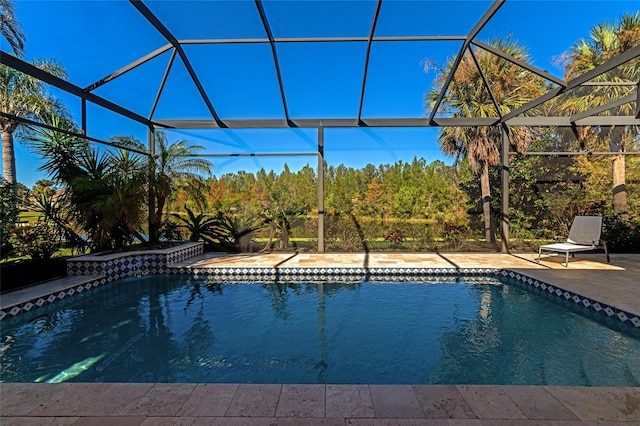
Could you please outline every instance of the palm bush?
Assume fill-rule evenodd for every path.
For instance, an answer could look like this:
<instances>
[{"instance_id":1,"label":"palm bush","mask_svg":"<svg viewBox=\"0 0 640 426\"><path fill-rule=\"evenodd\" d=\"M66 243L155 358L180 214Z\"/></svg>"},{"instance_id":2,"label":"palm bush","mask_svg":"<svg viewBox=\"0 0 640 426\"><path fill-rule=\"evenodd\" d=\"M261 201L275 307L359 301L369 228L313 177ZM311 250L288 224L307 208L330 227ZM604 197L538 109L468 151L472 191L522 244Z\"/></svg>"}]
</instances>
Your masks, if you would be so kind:
<instances>
[{"instance_id":1,"label":"palm bush","mask_svg":"<svg viewBox=\"0 0 640 426\"><path fill-rule=\"evenodd\" d=\"M210 242L214 242L217 238L217 235L215 229L218 223L217 219L204 213L200 213L196 214L185 205L185 209L187 214L186 218L178 214L171 214L171 216L181 222L179 226L185 229L190 235L188 240L194 242L202 240Z\"/></svg>"}]
</instances>

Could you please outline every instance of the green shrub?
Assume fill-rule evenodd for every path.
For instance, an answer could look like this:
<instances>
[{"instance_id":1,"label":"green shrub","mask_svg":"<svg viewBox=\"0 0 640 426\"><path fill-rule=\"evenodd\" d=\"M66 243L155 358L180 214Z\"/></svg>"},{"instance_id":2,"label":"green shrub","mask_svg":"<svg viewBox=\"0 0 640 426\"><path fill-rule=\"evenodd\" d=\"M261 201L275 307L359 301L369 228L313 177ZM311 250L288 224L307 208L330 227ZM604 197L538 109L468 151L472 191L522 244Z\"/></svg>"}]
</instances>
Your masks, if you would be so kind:
<instances>
[{"instance_id":1,"label":"green shrub","mask_svg":"<svg viewBox=\"0 0 640 426\"><path fill-rule=\"evenodd\" d=\"M609 250L613 252L640 252L640 218L616 212L608 212L603 215L603 239L607 244Z\"/></svg>"},{"instance_id":2,"label":"green shrub","mask_svg":"<svg viewBox=\"0 0 640 426\"><path fill-rule=\"evenodd\" d=\"M0 177L0 245L2 248L3 257L11 251L11 245L9 244L10 230L15 224L18 218L19 212L16 199L13 194L13 188L4 178Z\"/></svg>"},{"instance_id":3,"label":"green shrub","mask_svg":"<svg viewBox=\"0 0 640 426\"><path fill-rule=\"evenodd\" d=\"M40 222L30 227L24 227L16 229L12 229L12 234L10 240L14 248L14 252L19 256L26 256L35 259L49 259L61 248L60 235L52 225Z\"/></svg>"},{"instance_id":4,"label":"green shrub","mask_svg":"<svg viewBox=\"0 0 640 426\"><path fill-rule=\"evenodd\" d=\"M385 240L390 242L392 246L393 247L401 246L405 239L405 236L402 229L401 228L397 228L387 232L384 236Z\"/></svg>"},{"instance_id":5,"label":"green shrub","mask_svg":"<svg viewBox=\"0 0 640 426\"><path fill-rule=\"evenodd\" d=\"M460 248L463 244L467 237L469 233L469 226L466 224L456 224L447 222L443 224L444 230L444 239L451 247L456 248Z\"/></svg>"}]
</instances>

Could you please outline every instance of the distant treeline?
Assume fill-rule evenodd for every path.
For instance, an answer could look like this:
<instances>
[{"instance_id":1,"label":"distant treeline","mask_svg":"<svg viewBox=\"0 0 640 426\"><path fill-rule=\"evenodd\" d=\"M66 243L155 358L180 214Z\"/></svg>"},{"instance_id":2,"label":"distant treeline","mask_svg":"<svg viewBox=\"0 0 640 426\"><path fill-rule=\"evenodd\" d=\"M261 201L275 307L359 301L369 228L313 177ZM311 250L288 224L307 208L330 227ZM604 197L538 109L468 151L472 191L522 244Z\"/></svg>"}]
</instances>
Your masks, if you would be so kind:
<instances>
[{"instance_id":1,"label":"distant treeline","mask_svg":"<svg viewBox=\"0 0 640 426\"><path fill-rule=\"evenodd\" d=\"M361 169L329 165L325 169L324 196L327 239L348 249L361 248L364 242L382 239L397 231L404 242L413 241L413 249L429 248L434 241L482 236L482 215L478 180L463 159L456 167L437 161L429 163L420 157L412 161L374 166L370 164ZM568 225L576 214L605 214L611 210L611 167L609 158L580 156L568 158L533 156L514 156L510 165L510 215L512 239L546 238L566 234ZM318 202L316 169L308 165L297 171L291 171L286 164L282 173L261 170L256 173L238 172L211 178L206 181L207 188L194 195L192 186L185 184L176 194L169 207L172 212L182 212L186 206L195 211L215 213L221 212L246 219L267 219L281 211L290 216L292 237L316 238ZM638 179L640 175L640 158L629 156L627 178L631 219L640 206ZM499 166L490 170L493 193L492 208L495 219L499 224L501 191ZM531 146L532 150L557 149L558 137L547 133Z\"/></svg>"}]
</instances>

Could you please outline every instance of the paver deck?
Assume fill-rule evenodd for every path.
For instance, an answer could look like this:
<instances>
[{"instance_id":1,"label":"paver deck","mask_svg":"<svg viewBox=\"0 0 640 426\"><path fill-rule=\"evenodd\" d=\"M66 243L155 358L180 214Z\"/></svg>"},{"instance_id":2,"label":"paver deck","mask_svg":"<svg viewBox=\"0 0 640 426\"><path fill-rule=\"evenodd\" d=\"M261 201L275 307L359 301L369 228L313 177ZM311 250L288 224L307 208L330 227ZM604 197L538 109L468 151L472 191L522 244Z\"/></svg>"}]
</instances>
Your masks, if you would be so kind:
<instances>
[{"instance_id":1,"label":"paver deck","mask_svg":"<svg viewBox=\"0 0 640 426\"><path fill-rule=\"evenodd\" d=\"M1 385L0 424L8 425L220 425L457 425L640 425L640 388L597 388L575 387L433 385L375 385L171 384L75 383L51 384L12 383Z\"/></svg>"},{"instance_id":2,"label":"paver deck","mask_svg":"<svg viewBox=\"0 0 640 426\"><path fill-rule=\"evenodd\" d=\"M300 385L64 383L60 384L0 383L0 425L7 425L254 425L359 425L363 426L404 425L640 425L640 388L591 388L587 387L427 385ZM292 268L321 266L372 267L435 267L458 268L483 267L510 269L633 313L640 313L640 255L612 255L611 263L605 263L603 255L578 255L565 269L560 256L544 258L539 265L534 254L513 255L493 253L417 254L379 253L339 254L280 253L261 255L205 255L183 263L192 267L265 267ZM31 297L30 293L42 291L35 287L11 296L12 300ZM3 306L10 295L2 295Z\"/></svg>"}]
</instances>

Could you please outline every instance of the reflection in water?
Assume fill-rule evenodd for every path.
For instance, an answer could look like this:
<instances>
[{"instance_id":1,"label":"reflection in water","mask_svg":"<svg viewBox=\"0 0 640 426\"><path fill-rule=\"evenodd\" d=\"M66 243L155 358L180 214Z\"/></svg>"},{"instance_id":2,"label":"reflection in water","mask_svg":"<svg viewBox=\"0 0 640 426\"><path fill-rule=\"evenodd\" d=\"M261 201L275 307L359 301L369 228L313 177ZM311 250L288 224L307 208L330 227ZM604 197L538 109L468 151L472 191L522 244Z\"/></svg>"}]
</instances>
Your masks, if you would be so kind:
<instances>
[{"instance_id":1,"label":"reflection in water","mask_svg":"<svg viewBox=\"0 0 640 426\"><path fill-rule=\"evenodd\" d=\"M610 329L516 287L498 283L489 285L456 283L413 284L349 283L218 283L169 275L124 280L73 300L56 313L40 309L35 320L21 324L3 324L0 357L2 381L222 382L245 383L434 383L594 385L637 386L640 382L640 367L628 355L640 352L640 340Z\"/></svg>"},{"instance_id":2,"label":"reflection in water","mask_svg":"<svg viewBox=\"0 0 640 426\"><path fill-rule=\"evenodd\" d=\"M103 358L104 354L95 357L91 357L76 363L69 367L50 379L46 380L47 383L61 383L71 379L81 374L86 371ZM36 382L40 382L45 381L45 377L44 376L35 380Z\"/></svg>"},{"instance_id":3,"label":"reflection in water","mask_svg":"<svg viewBox=\"0 0 640 426\"><path fill-rule=\"evenodd\" d=\"M490 318L491 310L491 293L487 291L482 293L481 297L479 314L482 319L486 321Z\"/></svg>"},{"instance_id":4,"label":"reflection in water","mask_svg":"<svg viewBox=\"0 0 640 426\"><path fill-rule=\"evenodd\" d=\"M326 331L325 312L326 310L324 296L324 284L319 282L317 286L318 296L318 307L317 311L318 315L318 336L319 356L320 360L316 365L317 370L318 368L317 383L326 383L326 372L328 365L326 361L327 356L326 339Z\"/></svg>"}]
</instances>

